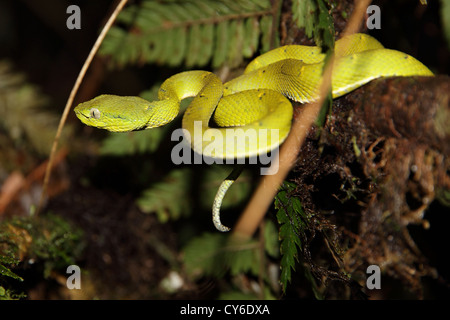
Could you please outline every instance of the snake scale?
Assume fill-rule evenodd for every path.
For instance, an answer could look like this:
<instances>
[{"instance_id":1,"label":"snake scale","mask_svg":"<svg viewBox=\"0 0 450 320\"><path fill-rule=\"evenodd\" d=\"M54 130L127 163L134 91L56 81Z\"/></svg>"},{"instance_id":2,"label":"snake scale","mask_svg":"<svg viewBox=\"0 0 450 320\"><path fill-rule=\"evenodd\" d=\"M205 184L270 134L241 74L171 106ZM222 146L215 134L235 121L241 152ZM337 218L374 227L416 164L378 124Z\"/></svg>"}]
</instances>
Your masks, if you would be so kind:
<instances>
[{"instance_id":1,"label":"snake scale","mask_svg":"<svg viewBox=\"0 0 450 320\"><path fill-rule=\"evenodd\" d=\"M162 84L158 92L158 100L151 102L135 96L101 95L89 101L79 104L75 109L76 115L84 124L115 132L126 132L162 126L173 120L178 114L181 100L188 97L194 97L184 114L182 124L191 147L197 153L213 158L232 159L256 156L274 149L282 143L290 131L293 113L292 105L289 99L303 103L312 102L319 98L318 90L322 77L325 56L317 46L288 45L270 51L259 56L249 63L242 75L224 84L215 74L207 71L186 71L173 75ZM333 98L341 96L377 78L399 76L433 76L432 72L418 60L404 53L384 48L375 38L365 34L353 34L337 40L335 46L335 58L331 82ZM221 184L213 205L213 223L219 231L226 231L230 229L220 223L220 206L226 191L238 175L234 172ZM246 130L260 130L267 129L263 140L258 134L251 142L235 145L235 141L244 138ZM212 116L217 126L209 127ZM237 126L243 130L226 130ZM271 135L273 128L278 134Z\"/></svg>"}]
</instances>

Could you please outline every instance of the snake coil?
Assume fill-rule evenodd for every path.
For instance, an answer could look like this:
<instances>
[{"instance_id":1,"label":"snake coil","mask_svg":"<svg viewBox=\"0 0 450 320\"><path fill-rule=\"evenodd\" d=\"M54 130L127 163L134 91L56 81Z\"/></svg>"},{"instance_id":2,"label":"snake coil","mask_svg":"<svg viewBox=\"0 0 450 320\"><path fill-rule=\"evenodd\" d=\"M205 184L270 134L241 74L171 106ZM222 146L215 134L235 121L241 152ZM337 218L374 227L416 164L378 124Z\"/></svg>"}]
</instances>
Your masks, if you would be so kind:
<instances>
[{"instance_id":1,"label":"snake coil","mask_svg":"<svg viewBox=\"0 0 450 320\"><path fill-rule=\"evenodd\" d=\"M135 96L127 97L112 95L101 95L89 101L79 104L75 109L76 115L84 124L116 132L125 132L152 128L164 125L173 120L178 114L181 99L194 96L183 117L182 126L186 133L186 137L194 151L208 157L224 159L231 159L256 156L274 149L282 143L290 131L293 112L292 105L289 99L304 103L318 99L318 90L322 76L325 56L319 47L311 46L289 45L267 52L250 62L242 75L224 84L220 80L215 74L207 71L188 71L176 74L165 81L161 86L158 93L158 100L151 102ZM353 34L336 41L335 50L335 60L331 81L333 98L341 96L377 78L397 76L433 76L432 72L418 60L404 53L384 48L375 38L364 34ZM226 231L230 230L220 222L220 205L227 190L236 178L236 171L222 183L213 205L213 223L219 231ZM258 135L248 143L234 144L236 140L245 138L247 132L273 129L278 131L276 135L267 134L263 139ZM212 115L219 128L209 126ZM226 130L237 126L243 130Z\"/></svg>"}]
</instances>

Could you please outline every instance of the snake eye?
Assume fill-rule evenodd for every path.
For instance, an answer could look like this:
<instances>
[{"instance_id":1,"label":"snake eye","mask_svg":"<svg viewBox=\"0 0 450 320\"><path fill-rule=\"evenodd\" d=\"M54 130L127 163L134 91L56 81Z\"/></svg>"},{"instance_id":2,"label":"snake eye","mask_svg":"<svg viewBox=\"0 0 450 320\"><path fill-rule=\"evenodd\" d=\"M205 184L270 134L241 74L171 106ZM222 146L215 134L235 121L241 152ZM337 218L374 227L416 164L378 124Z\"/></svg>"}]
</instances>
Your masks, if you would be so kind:
<instances>
[{"instance_id":1,"label":"snake eye","mask_svg":"<svg viewBox=\"0 0 450 320\"><path fill-rule=\"evenodd\" d=\"M89 112L91 118L98 119L100 118L101 114L101 112L96 108L91 108Z\"/></svg>"}]
</instances>

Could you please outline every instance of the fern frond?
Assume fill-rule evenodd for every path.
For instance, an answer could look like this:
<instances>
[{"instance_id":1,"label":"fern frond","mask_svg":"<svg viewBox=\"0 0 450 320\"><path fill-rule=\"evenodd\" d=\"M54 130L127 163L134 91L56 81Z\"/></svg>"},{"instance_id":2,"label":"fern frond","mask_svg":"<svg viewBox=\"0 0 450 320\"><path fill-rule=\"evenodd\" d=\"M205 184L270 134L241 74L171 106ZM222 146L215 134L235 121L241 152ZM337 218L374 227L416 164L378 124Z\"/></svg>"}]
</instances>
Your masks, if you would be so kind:
<instances>
[{"instance_id":1,"label":"fern frond","mask_svg":"<svg viewBox=\"0 0 450 320\"><path fill-rule=\"evenodd\" d=\"M183 249L183 261L186 272L191 276L195 278L207 275L213 275L218 277L222 275L224 271L224 260L223 256L224 252L224 246L226 245L227 237L223 234L215 232L217 233L205 233L190 240Z\"/></svg>"},{"instance_id":2,"label":"fern frond","mask_svg":"<svg viewBox=\"0 0 450 320\"><path fill-rule=\"evenodd\" d=\"M192 207L191 198L190 199L189 194L191 179L191 172L186 169L175 169L170 172L166 178L162 181L145 190L137 201L137 204L142 211L146 213L156 213L159 220L163 223L169 220L175 220L179 218L183 215L189 215ZM174 199L179 199L178 201L174 201Z\"/></svg>"},{"instance_id":3,"label":"fern frond","mask_svg":"<svg viewBox=\"0 0 450 320\"><path fill-rule=\"evenodd\" d=\"M316 44L330 48L334 48L334 22L328 10L331 5L329 0L293 0L292 5L292 10L293 18L299 28L304 28L308 38L314 37Z\"/></svg>"},{"instance_id":4,"label":"fern frond","mask_svg":"<svg viewBox=\"0 0 450 320\"><path fill-rule=\"evenodd\" d=\"M125 9L118 17L119 26L112 27L101 48L100 53L111 57L113 63L117 65L153 63L175 66L183 64L187 67L211 65L216 68L226 64L232 67L239 65L244 59L253 56L258 49L261 41L264 52L269 46L268 35L272 35L272 24L274 20L274 15L279 11L274 9L269 0L219 0L161 1L145 0L139 5L133 5Z\"/></svg>"},{"instance_id":5,"label":"fern frond","mask_svg":"<svg viewBox=\"0 0 450 320\"><path fill-rule=\"evenodd\" d=\"M450 2L442 0L441 0L440 13L441 21L443 28L443 33L446 39L447 43L447 46L450 50Z\"/></svg>"},{"instance_id":6,"label":"fern frond","mask_svg":"<svg viewBox=\"0 0 450 320\"><path fill-rule=\"evenodd\" d=\"M281 191L279 191L275 199L275 208L278 209L277 218L280 225L279 236L281 243L280 250L282 255L281 262L281 269L280 280L285 290L291 279L291 270L295 271L295 267L298 257L298 249L302 249L301 235L304 231L306 227L305 219L307 220L304 211L298 198L290 197L289 194L294 190L295 186L294 184L285 182Z\"/></svg>"},{"instance_id":7,"label":"fern frond","mask_svg":"<svg viewBox=\"0 0 450 320\"><path fill-rule=\"evenodd\" d=\"M225 234L215 232L213 233L205 233L192 239L183 249L184 255L184 266L189 274L195 276L212 276L221 277L226 270L229 270L231 275L235 275L248 272L253 275L258 275L260 271L260 267L261 257L258 242L252 239L244 241L239 241L235 242L229 240Z\"/></svg>"},{"instance_id":8,"label":"fern frond","mask_svg":"<svg viewBox=\"0 0 450 320\"><path fill-rule=\"evenodd\" d=\"M171 127L169 126L163 126L165 127L153 128L152 130L148 130L137 132L131 132L126 134L122 133L109 133L107 137L102 142L99 150L101 155L122 156L138 154L152 153L156 151L160 143Z\"/></svg>"},{"instance_id":9,"label":"fern frond","mask_svg":"<svg viewBox=\"0 0 450 320\"><path fill-rule=\"evenodd\" d=\"M317 15L316 17L317 5L316 0L293 0L292 5L292 9L293 19L296 23L299 28L304 28L307 37L310 38L313 36L314 27L316 24Z\"/></svg>"}]
</instances>

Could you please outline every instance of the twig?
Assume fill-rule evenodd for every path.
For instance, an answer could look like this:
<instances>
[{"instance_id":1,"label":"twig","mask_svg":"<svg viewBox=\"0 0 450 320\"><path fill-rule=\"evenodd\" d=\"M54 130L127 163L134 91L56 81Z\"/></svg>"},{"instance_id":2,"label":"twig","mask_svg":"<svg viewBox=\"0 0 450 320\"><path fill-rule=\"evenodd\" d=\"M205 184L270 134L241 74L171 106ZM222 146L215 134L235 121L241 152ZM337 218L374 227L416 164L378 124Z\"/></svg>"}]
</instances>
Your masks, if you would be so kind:
<instances>
[{"instance_id":1,"label":"twig","mask_svg":"<svg viewBox=\"0 0 450 320\"><path fill-rule=\"evenodd\" d=\"M260 224L273 200L279 188L295 163L298 154L304 142L309 130L315 121L322 105L331 87L331 77L334 60L334 54L325 67L324 73L320 89L320 97L318 101L305 105L302 110L301 116L295 118L289 135L281 147L278 157L279 168L276 174L263 176L249 203L243 212L233 230L234 235L244 239L252 236ZM366 13L366 9L372 0L356 0L356 6L342 35L349 35L357 32Z\"/></svg>"},{"instance_id":2,"label":"twig","mask_svg":"<svg viewBox=\"0 0 450 320\"><path fill-rule=\"evenodd\" d=\"M60 137L76 94L91 63L97 52L107 33L113 24L117 16L126 4L128 0L121 0L109 18L93 46L85 62L82 67L70 94L58 126L55 138L53 142L44 178L42 191L39 203L36 209L36 216L42 208L47 190L51 174L53 164Z\"/></svg>"}]
</instances>

